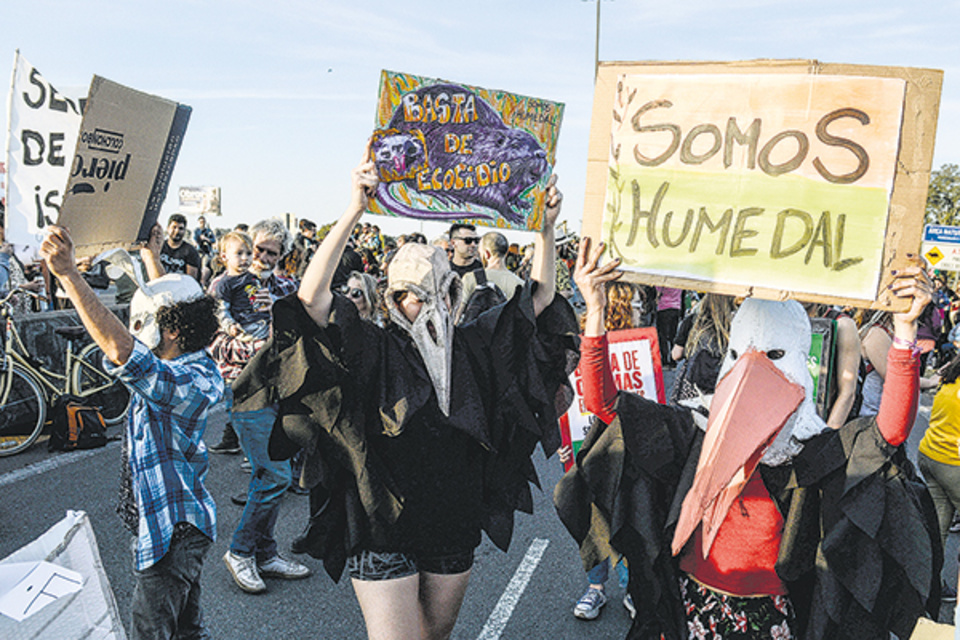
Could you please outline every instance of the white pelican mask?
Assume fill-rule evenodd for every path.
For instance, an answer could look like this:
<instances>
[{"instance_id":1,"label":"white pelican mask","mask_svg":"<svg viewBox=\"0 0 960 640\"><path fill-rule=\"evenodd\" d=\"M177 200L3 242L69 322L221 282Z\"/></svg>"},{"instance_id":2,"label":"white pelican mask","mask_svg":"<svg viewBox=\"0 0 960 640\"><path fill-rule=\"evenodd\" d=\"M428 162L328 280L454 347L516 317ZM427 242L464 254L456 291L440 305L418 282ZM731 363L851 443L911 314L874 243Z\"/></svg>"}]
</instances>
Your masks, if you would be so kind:
<instances>
[{"instance_id":1,"label":"white pelican mask","mask_svg":"<svg viewBox=\"0 0 960 640\"><path fill-rule=\"evenodd\" d=\"M786 464L803 449L803 442L827 429L826 424L817 416L812 398L813 384L807 364L811 340L811 325L803 307L796 301L776 302L748 298L739 308L732 323L728 350L720 371L716 392L711 402L709 420L693 485L685 498L672 545L674 554L679 553L698 525L703 524L703 557L707 555L722 522L759 463L775 466Z\"/></svg>"}]
</instances>

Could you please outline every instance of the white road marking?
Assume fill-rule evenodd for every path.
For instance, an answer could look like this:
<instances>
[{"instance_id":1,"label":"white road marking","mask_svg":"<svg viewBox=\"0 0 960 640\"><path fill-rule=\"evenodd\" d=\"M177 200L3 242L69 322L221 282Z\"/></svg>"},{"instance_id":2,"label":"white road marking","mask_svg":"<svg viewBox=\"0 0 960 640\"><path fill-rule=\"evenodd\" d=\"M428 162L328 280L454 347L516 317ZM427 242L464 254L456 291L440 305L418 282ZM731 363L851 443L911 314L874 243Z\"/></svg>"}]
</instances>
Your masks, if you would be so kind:
<instances>
[{"instance_id":1,"label":"white road marking","mask_svg":"<svg viewBox=\"0 0 960 640\"><path fill-rule=\"evenodd\" d=\"M542 559L543 554L550 541L545 539L535 538L531 543L526 554L491 614L488 618L477 640L499 640L504 629L508 622L534 571Z\"/></svg>"},{"instance_id":2,"label":"white road marking","mask_svg":"<svg viewBox=\"0 0 960 640\"><path fill-rule=\"evenodd\" d=\"M12 471L0 476L0 487L11 485L15 483L70 464L80 461L98 454L105 449L119 447L120 441L108 442L104 448L81 451L75 451L68 454L60 454L22 468Z\"/></svg>"},{"instance_id":3,"label":"white road marking","mask_svg":"<svg viewBox=\"0 0 960 640\"><path fill-rule=\"evenodd\" d=\"M925 414L929 414L932 408L928 406L924 406L920 405L917 412Z\"/></svg>"}]
</instances>

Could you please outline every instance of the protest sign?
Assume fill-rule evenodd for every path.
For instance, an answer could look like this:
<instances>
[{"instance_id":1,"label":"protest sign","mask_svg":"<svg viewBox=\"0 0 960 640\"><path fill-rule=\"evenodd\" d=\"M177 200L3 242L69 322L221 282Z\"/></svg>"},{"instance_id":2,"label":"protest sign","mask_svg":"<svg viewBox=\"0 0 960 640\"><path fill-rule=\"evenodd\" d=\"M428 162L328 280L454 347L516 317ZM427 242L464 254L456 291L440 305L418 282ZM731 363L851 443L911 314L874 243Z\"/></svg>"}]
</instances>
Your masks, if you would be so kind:
<instances>
[{"instance_id":1,"label":"protest sign","mask_svg":"<svg viewBox=\"0 0 960 640\"><path fill-rule=\"evenodd\" d=\"M661 403L666 402L660 353L656 328L640 328L607 332L609 362L616 389L625 390ZM591 413L584 406L582 374L579 365L569 378L574 391L574 398L568 411L560 418L561 437L563 446L572 446L573 456L577 453L590 428ZM564 466L566 471L572 466L572 462Z\"/></svg>"},{"instance_id":2,"label":"protest sign","mask_svg":"<svg viewBox=\"0 0 960 640\"><path fill-rule=\"evenodd\" d=\"M220 187L202 186L200 187L179 187L179 213L186 215L221 216L221 191Z\"/></svg>"},{"instance_id":3,"label":"protest sign","mask_svg":"<svg viewBox=\"0 0 960 640\"><path fill-rule=\"evenodd\" d=\"M601 65L596 86L589 157L583 234L606 241L610 257L621 257L628 280L722 293L895 308L894 298L886 289L890 269L908 265L907 253L918 253L943 72L933 70L826 64L808 61L758 61L738 63L613 63Z\"/></svg>"},{"instance_id":4,"label":"protest sign","mask_svg":"<svg viewBox=\"0 0 960 640\"><path fill-rule=\"evenodd\" d=\"M828 318L811 318L811 345L808 357L808 367L813 383L813 390L812 397L819 416L826 421L835 398L836 336L836 322Z\"/></svg>"},{"instance_id":5,"label":"protest sign","mask_svg":"<svg viewBox=\"0 0 960 640\"><path fill-rule=\"evenodd\" d=\"M67 89L63 94L55 88L17 51L15 57L7 111L8 117L6 156L6 237L22 260L27 261L35 255L43 236L43 229L57 219L69 172L86 93L84 89Z\"/></svg>"},{"instance_id":6,"label":"protest sign","mask_svg":"<svg viewBox=\"0 0 960 640\"><path fill-rule=\"evenodd\" d=\"M106 249L147 240L150 229L157 219L164 200L190 114L190 107L131 89L95 75L91 86L59 220L61 225L69 227L79 255L94 255Z\"/></svg>"},{"instance_id":7,"label":"protest sign","mask_svg":"<svg viewBox=\"0 0 960 640\"><path fill-rule=\"evenodd\" d=\"M376 125L370 151L382 181L368 208L372 213L438 221L458 220L491 227L535 230L542 227L545 204L545 186L556 160L556 145L565 105L540 99L383 70L381 76Z\"/></svg>"}]
</instances>

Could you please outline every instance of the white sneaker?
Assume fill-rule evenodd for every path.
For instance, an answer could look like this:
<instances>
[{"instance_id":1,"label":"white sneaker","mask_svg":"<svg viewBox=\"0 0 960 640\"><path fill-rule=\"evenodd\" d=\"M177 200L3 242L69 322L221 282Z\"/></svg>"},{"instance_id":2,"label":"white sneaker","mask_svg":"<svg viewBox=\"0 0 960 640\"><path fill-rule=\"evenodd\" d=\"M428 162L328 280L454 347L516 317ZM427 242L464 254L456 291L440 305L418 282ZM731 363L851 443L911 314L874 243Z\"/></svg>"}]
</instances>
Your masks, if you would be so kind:
<instances>
[{"instance_id":1,"label":"white sneaker","mask_svg":"<svg viewBox=\"0 0 960 640\"><path fill-rule=\"evenodd\" d=\"M272 558L265 562L258 564L259 573L261 576L285 579L301 579L310 576L312 572L307 566L284 558L278 554Z\"/></svg>"},{"instance_id":2,"label":"white sneaker","mask_svg":"<svg viewBox=\"0 0 960 640\"><path fill-rule=\"evenodd\" d=\"M599 589L589 588L578 601L573 612L575 617L586 620L594 620L600 613L601 608L606 604L607 600L603 590Z\"/></svg>"},{"instance_id":3,"label":"white sneaker","mask_svg":"<svg viewBox=\"0 0 960 640\"><path fill-rule=\"evenodd\" d=\"M228 550L224 556L224 560L229 571L238 586L244 591L250 593L260 593L266 591L266 586L258 573L256 560L252 557L242 557L234 554Z\"/></svg>"}]
</instances>

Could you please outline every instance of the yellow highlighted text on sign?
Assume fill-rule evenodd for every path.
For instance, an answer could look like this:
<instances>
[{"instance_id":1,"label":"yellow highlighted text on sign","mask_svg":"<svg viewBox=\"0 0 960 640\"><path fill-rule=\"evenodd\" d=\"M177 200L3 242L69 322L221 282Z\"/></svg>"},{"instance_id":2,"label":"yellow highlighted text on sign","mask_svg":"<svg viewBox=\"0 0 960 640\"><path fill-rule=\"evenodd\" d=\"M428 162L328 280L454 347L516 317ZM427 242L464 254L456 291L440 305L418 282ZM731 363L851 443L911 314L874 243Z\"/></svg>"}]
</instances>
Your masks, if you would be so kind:
<instances>
[{"instance_id":1,"label":"yellow highlighted text on sign","mask_svg":"<svg viewBox=\"0 0 960 640\"><path fill-rule=\"evenodd\" d=\"M740 284L872 299L876 288L886 226L887 191L877 188L815 183L810 178L783 175L774 180L746 173L717 175L701 172L620 165L610 169L602 236L613 256L622 258L625 268L652 273Z\"/></svg>"}]
</instances>

